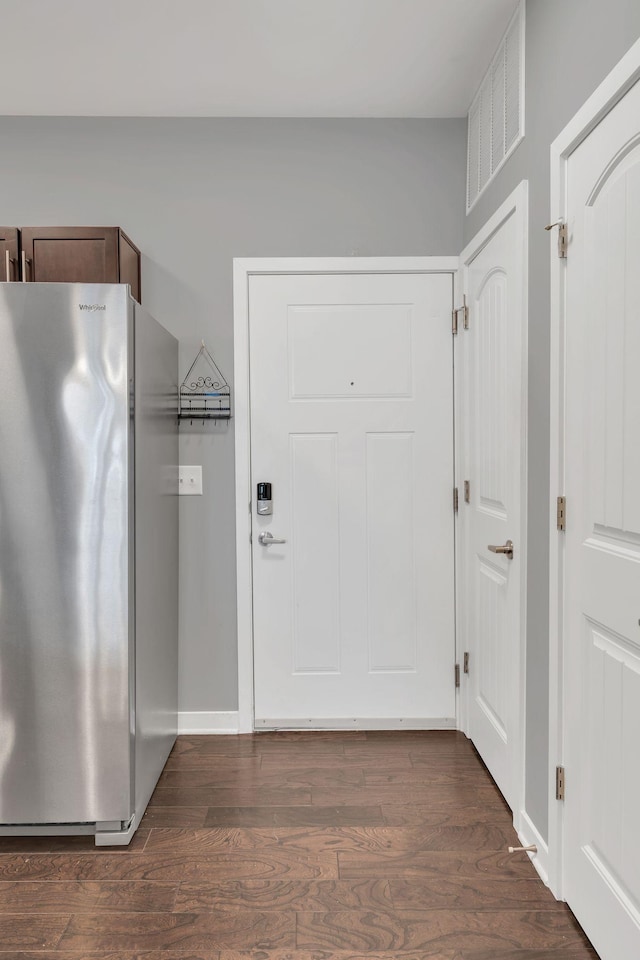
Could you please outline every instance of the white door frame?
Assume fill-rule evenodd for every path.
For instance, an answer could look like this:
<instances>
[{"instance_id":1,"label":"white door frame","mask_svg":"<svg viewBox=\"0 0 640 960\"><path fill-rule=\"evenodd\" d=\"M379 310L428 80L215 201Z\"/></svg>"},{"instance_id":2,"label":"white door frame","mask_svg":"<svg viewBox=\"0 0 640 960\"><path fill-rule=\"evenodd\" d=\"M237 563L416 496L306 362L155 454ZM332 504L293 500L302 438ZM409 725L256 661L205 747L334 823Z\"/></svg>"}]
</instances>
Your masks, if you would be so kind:
<instances>
[{"instance_id":1,"label":"white door frame","mask_svg":"<svg viewBox=\"0 0 640 960\"><path fill-rule=\"evenodd\" d=\"M527 580L527 505L528 483L527 461L528 387L528 181L523 180L488 220L461 253L457 303L461 301L462 294L468 295L466 269L510 217L514 217L520 250L521 288L519 292L522 323L521 338L521 445L520 450L522 470L520 497L520 542L518 552L521 559L520 577L519 674L516 686L511 688L508 695L511 701L510 714L518 719L513 736L519 762L516 778L515 800L513 813L515 830L529 843L536 842L540 848L540 840L524 809L525 787L525 723ZM466 375L465 363L456 365L457 410L456 425L456 483L461 491L468 455L465 445L465 430L460 428L464 408L461 404L461 378ZM463 586L457 589L457 623L467 623L462 611L466 601L464 590L466 579L461 575L460 566L466 562L466 552L469 548L468 533L463 523L459 523L456 564L457 583ZM459 705L460 715L460 728L468 734L469 712L469 684L465 684ZM466 636L459 635L460 646L468 649ZM459 334L457 345L464 347L464 342Z\"/></svg>"},{"instance_id":2,"label":"white door frame","mask_svg":"<svg viewBox=\"0 0 640 960\"><path fill-rule=\"evenodd\" d=\"M550 376L550 589L549 655L550 661L549 686L549 884L553 893L563 899L563 805L555 799L556 766L564 763L564 685L563 662L565 613L564 607L565 545L563 536L556 528L556 497L564 495L565 473L565 332L566 315L565 261L559 260L555 236L551 251L551 294L550 311L551 331ZM640 40L638 40L604 80L551 145L550 221L567 221L568 213L567 173L569 157L640 78Z\"/></svg>"},{"instance_id":3,"label":"white door frame","mask_svg":"<svg viewBox=\"0 0 640 960\"><path fill-rule=\"evenodd\" d=\"M249 387L249 279L253 275L390 273L457 273L459 262L458 257L343 257L337 258L235 258L233 264L234 337L234 409L235 433L236 532L238 675L238 727L240 734L254 731L253 626L252 593L251 514L250 402Z\"/></svg>"}]
</instances>

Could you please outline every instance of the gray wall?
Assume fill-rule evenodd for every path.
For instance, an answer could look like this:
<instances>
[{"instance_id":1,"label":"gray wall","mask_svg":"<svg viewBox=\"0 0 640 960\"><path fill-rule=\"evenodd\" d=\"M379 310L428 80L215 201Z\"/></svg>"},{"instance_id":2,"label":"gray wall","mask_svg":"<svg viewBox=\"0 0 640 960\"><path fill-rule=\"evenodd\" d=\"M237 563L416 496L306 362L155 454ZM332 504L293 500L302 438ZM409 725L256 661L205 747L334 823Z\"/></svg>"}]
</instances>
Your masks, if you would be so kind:
<instances>
[{"instance_id":1,"label":"gray wall","mask_svg":"<svg viewBox=\"0 0 640 960\"><path fill-rule=\"evenodd\" d=\"M44 225L53 224L121 225L143 251L143 304L181 341L181 370L184 376L203 336L223 372L230 380L233 370L232 257L352 255L457 255L462 247L466 126L464 120L220 120L0 118L0 221L4 224ZM233 421L226 425L182 427L181 462L203 465L205 496L181 500L181 660L180 708L184 711L224 711L237 709Z\"/></svg>"},{"instance_id":2,"label":"gray wall","mask_svg":"<svg viewBox=\"0 0 640 960\"><path fill-rule=\"evenodd\" d=\"M596 87L640 35L640 1L629 0L528 0L526 7L526 137L467 218L464 230L466 243L521 180L527 177L530 189L529 286L529 535L528 564L526 806L528 815L546 838L548 826L548 579L549 375L549 311L550 289L549 245L556 240L543 230L549 219L550 162L549 149L552 142Z\"/></svg>"}]
</instances>

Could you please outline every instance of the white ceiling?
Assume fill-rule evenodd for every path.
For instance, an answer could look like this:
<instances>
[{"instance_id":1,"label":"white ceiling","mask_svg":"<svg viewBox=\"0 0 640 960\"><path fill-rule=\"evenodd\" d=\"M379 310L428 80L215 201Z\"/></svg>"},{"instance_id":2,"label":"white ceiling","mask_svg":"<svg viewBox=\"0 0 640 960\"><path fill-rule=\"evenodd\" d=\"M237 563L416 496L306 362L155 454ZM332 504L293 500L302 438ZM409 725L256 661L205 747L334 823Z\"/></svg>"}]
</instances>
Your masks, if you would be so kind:
<instances>
[{"instance_id":1,"label":"white ceiling","mask_svg":"<svg viewBox=\"0 0 640 960\"><path fill-rule=\"evenodd\" d=\"M30 115L325 117L463 117L519 0L15 0L0 0L0 60L4 82L0 86L0 115Z\"/></svg>"}]
</instances>

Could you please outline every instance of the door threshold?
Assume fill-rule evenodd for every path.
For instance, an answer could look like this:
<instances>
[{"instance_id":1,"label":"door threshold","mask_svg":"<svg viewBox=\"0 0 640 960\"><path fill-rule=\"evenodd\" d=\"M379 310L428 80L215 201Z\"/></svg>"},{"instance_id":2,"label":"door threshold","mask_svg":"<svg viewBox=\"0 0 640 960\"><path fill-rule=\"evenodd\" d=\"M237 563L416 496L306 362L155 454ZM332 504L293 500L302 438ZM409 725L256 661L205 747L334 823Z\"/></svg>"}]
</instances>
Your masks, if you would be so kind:
<instances>
[{"instance_id":1,"label":"door threshold","mask_svg":"<svg viewBox=\"0 0 640 960\"><path fill-rule=\"evenodd\" d=\"M254 726L255 731L266 730L290 730L294 731L307 730L403 730L443 730L456 729L456 718L385 718L379 719L363 718L359 719L347 718L293 719L265 718L255 719Z\"/></svg>"}]
</instances>

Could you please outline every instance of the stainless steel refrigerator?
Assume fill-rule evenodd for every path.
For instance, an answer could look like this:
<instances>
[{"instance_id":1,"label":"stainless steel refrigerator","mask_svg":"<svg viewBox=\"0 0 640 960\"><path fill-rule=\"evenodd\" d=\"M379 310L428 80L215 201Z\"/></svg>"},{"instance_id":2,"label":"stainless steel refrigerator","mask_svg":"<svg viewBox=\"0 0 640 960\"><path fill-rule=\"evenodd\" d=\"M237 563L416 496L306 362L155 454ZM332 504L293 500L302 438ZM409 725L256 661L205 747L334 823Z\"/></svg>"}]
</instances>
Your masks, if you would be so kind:
<instances>
[{"instance_id":1,"label":"stainless steel refrigerator","mask_svg":"<svg viewBox=\"0 0 640 960\"><path fill-rule=\"evenodd\" d=\"M177 722L178 542L177 341L130 297L127 286L115 284L1 283L0 294L0 833L95 833L97 844L128 843L143 813L175 739Z\"/></svg>"}]
</instances>

